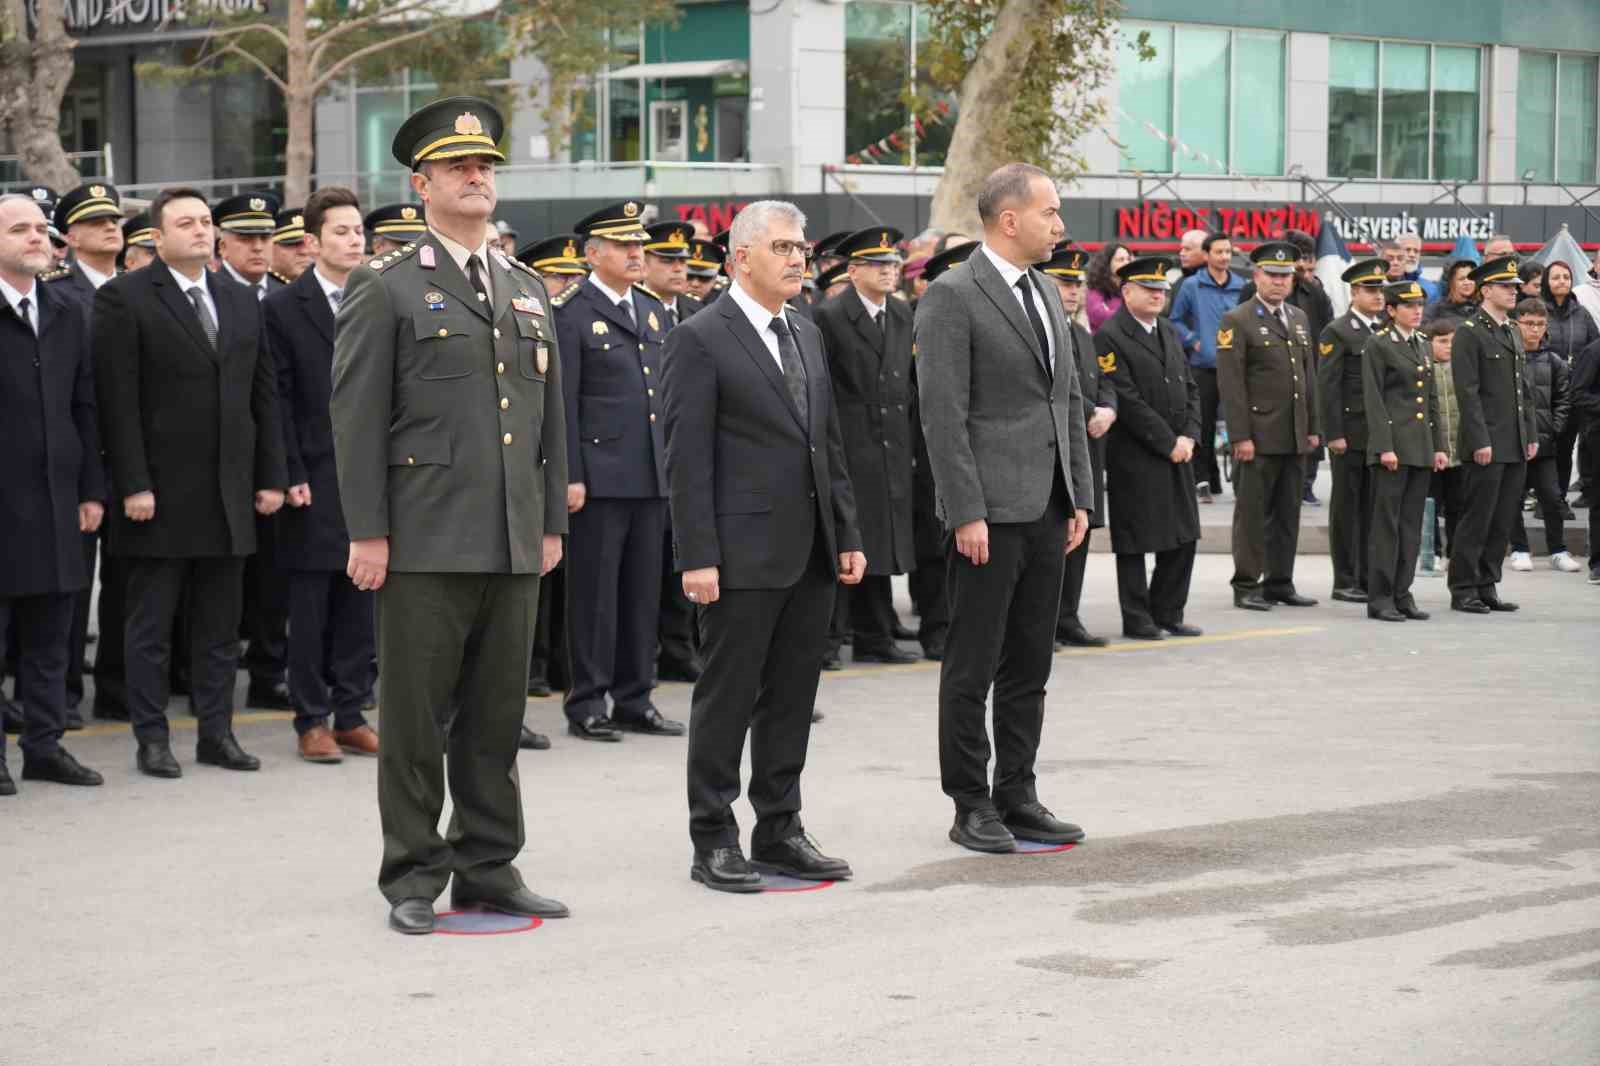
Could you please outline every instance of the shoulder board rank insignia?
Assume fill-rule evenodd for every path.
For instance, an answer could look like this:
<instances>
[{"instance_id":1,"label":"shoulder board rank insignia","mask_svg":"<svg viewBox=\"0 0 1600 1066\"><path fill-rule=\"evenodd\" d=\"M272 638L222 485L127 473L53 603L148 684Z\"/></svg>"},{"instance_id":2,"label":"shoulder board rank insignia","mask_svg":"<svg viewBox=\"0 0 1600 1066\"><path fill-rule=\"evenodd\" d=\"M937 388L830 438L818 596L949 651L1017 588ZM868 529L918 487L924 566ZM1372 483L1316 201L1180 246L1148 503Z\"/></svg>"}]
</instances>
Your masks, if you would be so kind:
<instances>
[{"instance_id":1,"label":"shoulder board rank insignia","mask_svg":"<svg viewBox=\"0 0 1600 1066\"><path fill-rule=\"evenodd\" d=\"M1319 349L1322 356L1325 357L1331 354L1335 346L1332 342L1324 342L1319 345Z\"/></svg>"},{"instance_id":2,"label":"shoulder board rank insignia","mask_svg":"<svg viewBox=\"0 0 1600 1066\"><path fill-rule=\"evenodd\" d=\"M647 322L651 331L660 331L660 326L659 321L653 310L647 314Z\"/></svg>"},{"instance_id":3,"label":"shoulder board rank insignia","mask_svg":"<svg viewBox=\"0 0 1600 1066\"><path fill-rule=\"evenodd\" d=\"M1234 333L1234 329L1218 330L1216 341L1216 345L1220 348L1229 348L1233 345Z\"/></svg>"},{"instance_id":4,"label":"shoulder board rank insignia","mask_svg":"<svg viewBox=\"0 0 1600 1066\"><path fill-rule=\"evenodd\" d=\"M1463 326L1470 327L1474 324L1474 317L1470 317L1463 321Z\"/></svg>"},{"instance_id":5,"label":"shoulder board rank insignia","mask_svg":"<svg viewBox=\"0 0 1600 1066\"><path fill-rule=\"evenodd\" d=\"M581 286L577 285L570 285L557 295L551 298L551 305L559 309L563 307L566 303L570 301Z\"/></svg>"},{"instance_id":6,"label":"shoulder board rank insignia","mask_svg":"<svg viewBox=\"0 0 1600 1066\"><path fill-rule=\"evenodd\" d=\"M418 251L418 264L425 269L436 269L436 259L433 247L432 245L424 245Z\"/></svg>"},{"instance_id":7,"label":"shoulder board rank insignia","mask_svg":"<svg viewBox=\"0 0 1600 1066\"><path fill-rule=\"evenodd\" d=\"M36 280L42 282L47 282L56 281L71 276L72 272L70 266L62 266L37 276Z\"/></svg>"},{"instance_id":8,"label":"shoulder board rank insignia","mask_svg":"<svg viewBox=\"0 0 1600 1066\"><path fill-rule=\"evenodd\" d=\"M1116 367L1116 356L1114 352L1108 351L1107 353L1098 357L1097 361L1103 373L1111 373L1115 371Z\"/></svg>"},{"instance_id":9,"label":"shoulder board rank insignia","mask_svg":"<svg viewBox=\"0 0 1600 1066\"><path fill-rule=\"evenodd\" d=\"M606 322L596 320L592 323L591 328L594 335L606 335L609 331Z\"/></svg>"},{"instance_id":10,"label":"shoulder board rank insignia","mask_svg":"<svg viewBox=\"0 0 1600 1066\"><path fill-rule=\"evenodd\" d=\"M269 270L270 275L285 285L292 284L291 280L282 274L274 270Z\"/></svg>"},{"instance_id":11,"label":"shoulder board rank insignia","mask_svg":"<svg viewBox=\"0 0 1600 1066\"><path fill-rule=\"evenodd\" d=\"M519 260L509 258L508 262L513 266L532 276L537 277L539 276L533 268L524 263Z\"/></svg>"},{"instance_id":12,"label":"shoulder board rank insignia","mask_svg":"<svg viewBox=\"0 0 1600 1066\"><path fill-rule=\"evenodd\" d=\"M371 261L368 266L380 273L395 265L409 258L412 250L407 247L388 253ZM431 250L426 248L422 251Z\"/></svg>"}]
</instances>

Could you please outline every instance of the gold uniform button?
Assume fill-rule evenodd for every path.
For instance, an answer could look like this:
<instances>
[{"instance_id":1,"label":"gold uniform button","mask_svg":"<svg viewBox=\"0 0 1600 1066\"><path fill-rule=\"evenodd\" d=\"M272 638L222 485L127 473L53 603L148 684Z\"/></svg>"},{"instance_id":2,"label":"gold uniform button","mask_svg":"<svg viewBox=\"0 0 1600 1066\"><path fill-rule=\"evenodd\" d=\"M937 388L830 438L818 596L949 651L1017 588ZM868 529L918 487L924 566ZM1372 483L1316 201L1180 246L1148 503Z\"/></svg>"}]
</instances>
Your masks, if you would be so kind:
<instances>
[{"instance_id":1,"label":"gold uniform button","mask_svg":"<svg viewBox=\"0 0 1600 1066\"><path fill-rule=\"evenodd\" d=\"M654 392L653 388L647 388L647 396L654 397Z\"/></svg>"},{"instance_id":2,"label":"gold uniform button","mask_svg":"<svg viewBox=\"0 0 1600 1066\"><path fill-rule=\"evenodd\" d=\"M654 424L657 420L657 416L655 413L651 413L649 417L649 421Z\"/></svg>"},{"instance_id":3,"label":"gold uniform button","mask_svg":"<svg viewBox=\"0 0 1600 1066\"><path fill-rule=\"evenodd\" d=\"M493 330L493 335L495 339L500 339L502 335L501 331L498 327Z\"/></svg>"},{"instance_id":4,"label":"gold uniform button","mask_svg":"<svg viewBox=\"0 0 1600 1066\"><path fill-rule=\"evenodd\" d=\"M1421 379L1416 382L1416 387L1420 388L1424 388L1424 383Z\"/></svg>"},{"instance_id":5,"label":"gold uniform button","mask_svg":"<svg viewBox=\"0 0 1600 1066\"><path fill-rule=\"evenodd\" d=\"M1420 396L1416 398L1416 403L1421 404L1424 402L1424 398Z\"/></svg>"},{"instance_id":6,"label":"gold uniform button","mask_svg":"<svg viewBox=\"0 0 1600 1066\"><path fill-rule=\"evenodd\" d=\"M1417 420L1423 420L1424 416L1422 412L1418 412L1416 415Z\"/></svg>"},{"instance_id":7,"label":"gold uniform button","mask_svg":"<svg viewBox=\"0 0 1600 1066\"><path fill-rule=\"evenodd\" d=\"M503 375L505 371L505 366L504 362L497 362L496 366L496 370L497 374Z\"/></svg>"},{"instance_id":8,"label":"gold uniform button","mask_svg":"<svg viewBox=\"0 0 1600 1066\"><path fill-rule=\"evenodd\" d=\"M513 442L513 435L510 433L506 433L503 437L503 444L510 446Z\"/></svg>"},{"instance_id":9,"label":"gold uniform button","mask_svg":"<svg viewBox=\"0 0 1600 1066\"><path fill-rule=\"evenodd\" d=\"M408 456L406 461L408 465L415 465L415 460L414 456Z\"/></svg>"},{"instance_id":10,"label":"gold uniform button","mask_svg":"<svg viewBox=\"0 0 1600 1066\"><path fill-rule=\"evenodd\" d=\"M437 331L437 335L442 338L447 337L448 335L448 330L442 327Z\"/></svg>"},{"instance_id":11,"label":"gold uniform button","mask_svg":"<svg viewBox=\"0 0 1600 1066\"><path fill-rule=\"evenodd\" d=\"M507 410L510 406L508 398L502 397L499 405L501 410Z\"/></svg>"},{"instance_id":12,"label":"gold uniform button","mask_svg":"<svg viewBox=\"0 0 1600 1066\"><path fill-rule=\"evenodd\" d=\"M648 365L643 368L644 375L649 376L651 373L651 369Z\"/></svg>"}]
</instances>

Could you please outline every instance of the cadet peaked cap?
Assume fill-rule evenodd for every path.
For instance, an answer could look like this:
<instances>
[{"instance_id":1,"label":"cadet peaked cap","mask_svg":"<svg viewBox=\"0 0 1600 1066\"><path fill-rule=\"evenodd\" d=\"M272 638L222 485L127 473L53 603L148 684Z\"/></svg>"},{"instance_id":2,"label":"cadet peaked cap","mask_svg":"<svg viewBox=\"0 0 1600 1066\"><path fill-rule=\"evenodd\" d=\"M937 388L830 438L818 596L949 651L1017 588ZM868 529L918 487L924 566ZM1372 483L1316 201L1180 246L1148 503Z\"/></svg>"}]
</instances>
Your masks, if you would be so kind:
<instances>
[{"instance_id":1,"label":"cadet peaked cap","mask_svg":"<svg viewBox=\"0 0 1600 1066\"><path fill-rule=\"evenodd\" d=\"M720 273L726 258L725 248L720 244L714 242L695 240L691 246L688 267L688 275L705 278L714 278Z\"/></svg>"},{"instance_id":2,"label":"cadet peaked cap","mask_svg":"<svg viewBox=\"0 0 1600 1066\"><path fill-rule=\"evenodd\" d=\"M576 234L558 234L531 243L517 251L515 258L537 272L564 275L587 275L588 267L580 248L581 238Z\"/></svg>"},{"instance_id":3,"label":"cadet peaked cap","mask_svg":"<svg viewBox=\"0 0 1600 1066\"><path fill-rule=\"evenodd\" d=\"M1174 261L1170 258L1158 255L1138 258L1131 260L1117 271L1118 279L1125 284L1133 284L1153 290L1166 291L1172 287L1168 279L1168 272L1174 268Z\"/></svg>"},{"instance_id":4,"label":"cadet peaked cap","mask_svg":"<svg viewBox=\"0 0 1600 1066\"><path fill-rule=\"evenodd\" d=\"M292 245L302 243L305 236L304 208L287 208L276 214L276 227L273 234L273 244Z\"/></svg>"},{"instance_id":5,"label":"cadet peaked cap","mask_svg":"<svg viewBox=\"0 0 1600 1066\"><path fill-rule=\"evenodd\" d=\"M57 229L63 233L73 224L100 218L122 218L119 193L112 185L100 183L82 185L64 194L55 204L52 221Z\"/></svg>"},{"instance_id":6,"label":"cadet peaked cap","mask_svg":"<svg viewBox=\"0 0 1600 1066\"><path fill-rule=\"evenodd\" d=\"M664 258L675 259L691 259L690 239L693 231L687 224L680 221L661 222L646 228L648 238L644 246L645 251Z\"/></svg>"},{"instance_id":7,"label":"cadet peaked cap","mask_svg":"<svg viewBox=\"0 0 1600 1066\"><path fill-rule=\"evenodd\" d=\"M815 283L817 288L824 292L833 285L846 282L849 262L848 260L832 265L818 275Z\"/></svg>"},{"instance_id":8,"label":"cadet peaked cap","mask_svg":"<svg viewBox=\"0 0 1600 1066\"><path fill-rule=\"evenodd\" d=\"M974 241L962 244L949 246L943 251L929 258L921 275L930 284L940 275L951 268L964 262L980 245Z\"/></svg>"},{"instance_id":9,"label":"cadet peaked cap","mask_svg":"<svg viewBox=\"0 0 1600 1066\"><path fill-rule=\"evenodd\" d=\"M1070 241L1064 241L1057 244L1050 259L1039 267L1042 272L1059 280L1071 282L1083 282L1086 278L1086 252L1071 245Z\"/></svg>"},{"instance_id":10,"label":"cadet peaked cap","mask_svg":"<svg viewBox=\"0 0 1600 1066\"><path fill-rule=\"evenodd\" d=\"M26 194L32 199L44 215L47 222L48 232L51 241L58 245L64 245L64 240L54 221L54 213L56 202L56 195L54 191L44 186L33 186L26 190Z\"/></svg>"},{"instance_id":11,"label":"cadet peaked cap","mask_svg":"<svg viewBox=\"0 0 1600 1066\"><path fill-rule=\"evenodd\" d=\"M574 227L576 232L586 238L595 238L630 243L644 243L650 241L650 236L641 221L644 205L638 200L628 200L606 206L584 217Z\"/></svg>"},{"instance_id":12,"label":"cadet peaked cap","mask_svg":"<svg viewBox=\"0 0 1600 1066\"><path fill-rule=\"evenodd\" d=\"M1520 279L1518 271L1520 263L1516 256L1504 256L1486 261L1471 272L1469 276L1476 284L1518 283Z\"/></svg>"},{"instance_id":13,"label":"cadet peaked cap","mask_svg":"<svg viewBox=\"0 0 1600 1066\"><path fill-rule=\"evenodd\" d=\"M834 246L831 254L843 257L851 261L881 264L895 264L902 260L897 246L903 235L900 230L890 227L874 227L851 233Z\"/></svg>"},{"instance_id":14,"label":"cadet peaked cap","mask_svg":"<svg viewBox=\"0 0 1600 1066\"><path fill-rule=\"evenodd\" d=\"M125 247L146 247L153 248L155 244L155 232L148 212L141 212L126 220L122 225Z\"/></svg>"},{"instance_id":15,"label":"cadet peaked cap","mask_svg":"<svg viewBox=\"0 0 1600 1066\"><path fill-rule=\"evenodd\" d=\"M496 145L504 131L504 120L499 110L487 100L469 96L457 96L439 100L426 105L409 116L395 134L391 147L393 157L402 165L414 171L424 162L483 155L498 162L507 161Z\"/></svg>"},{"instance_id":16,"label":"cadet peaked cap","mask_svg":"<svg viewBox=\"0 0 1600 1066\"><path fill-rule=\"evenodd\" d=\"M276 216L280 206L279 200L270 193L258 192L241 194L224 199L212 206L213 219L218 230L239 234L272 236L277 227Z\"/></svg>"},{"instance_id":17,"label":"cadet peaked cap","mask_svg":"<svg viewBox=\"0 0 1600 1066\"><path fill-rule=\"evenodd\" d=\"M421 236L427 231L424 209L417 205L396 203L378 207L365 216L364 227L368 234L395 240L410 240Z\"/></svg>"},{"instance_id":18,"label":"cadet peaked cap","mask_svg":"<svg viewBox=\"0 0 1600 1066\"><path fill-rule=\"evenodd\" d=\"M839 243L852 235L852 231L843 230L831 233L814 242L811 247L811 254L816 257L822 257L838 255L837 247Z\"/></svg>"},{"instance_id":19,"label":"cadet peaked cap","mask_svg":"<svg viewBox=\"0 0 1600 1066\"><path fill-rule=\"evenodd\" d=\"M1293 243L1286 241L1270 241L1260 245L1250 253L1250 260L1258 268L1269 274L1286 275L1294 273L1299 256L1299 251Z\"/></svg>"},{"instance_id":20,"label":"cadet peaked cap","mask_svg":"<svg viewBox=\"0 0 1600 1066\"><path fill-rule=\"evenodd\" d=\"M1341 280L1352 286L1380 288L1386 286L1387 281L1388 261L1382 258L1372 258L1355 262L1341 274Z\"/></svg>"},{"instance_id":21,"label":"cadet peaked cap","mask_svg":"<svg viewBox=\"0 0 1600 1066\"><path fill-rule=\"evenodd\" d=\"M1427 295L1416 280L1405 280L1384 285L1385 302L1389 305L1394 305L1402 303L1426 303Z\"/></svg>"}]
</instances>

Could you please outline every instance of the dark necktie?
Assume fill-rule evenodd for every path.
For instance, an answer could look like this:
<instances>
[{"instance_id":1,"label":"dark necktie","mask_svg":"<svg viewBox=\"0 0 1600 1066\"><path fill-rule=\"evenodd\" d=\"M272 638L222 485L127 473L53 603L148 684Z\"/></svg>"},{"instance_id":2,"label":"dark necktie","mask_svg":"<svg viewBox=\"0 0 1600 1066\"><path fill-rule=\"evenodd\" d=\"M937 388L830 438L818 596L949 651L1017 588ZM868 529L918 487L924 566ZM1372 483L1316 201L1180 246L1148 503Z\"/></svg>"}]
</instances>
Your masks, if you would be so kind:
<instances>
[{"instance_id":1,"label":"dark necktie","mask_svg":"<svg viewBox=\"0 0 1600 1066\"><path fill-rule=\"evenodd\" d=\"M264 300L267 293L267 283L264 278L258 283L254 287L256 291L258 302Z\"/></svg>"},{"instance_id":2,"label":"dark necktie","mask_svg":"<svg viewBox=\"0 0 1600 1066\"><path fill-rule=\"evenodd\" d=\"M344 292L341 288L330 292L328 296L333 309L336 315L342 303Z\"/></svg>"},{"instance_id":3,"label":"dark necktie","mask_svg":"<svg viewBox=\"0 0 1600 1066\"><path fill-rule=\"evenodd\" d=\"M34 322L30 306L30 299L24 296L19 302L17 306L18 313L22 319L28 326L33 333L37 336L38 330Z\"/></svg>"},{"instance_id":4,"label":"dark necktie","mask_svg":"<svg viewBox=\"0 0 1600 1066\"><path fill-rule=\"evenodd\" d=\"M633 327L637 327L632 304L630 298L625 298L617 302L617 308Z\"/></svg>"},{"instance_id":5,"label":"dark necktie","mask_svg":"<svg viewBox=\"0 0 1600 1066\"><path fill-rule=\"evenodd\" d=\"M874 325L881 334L883 331L883 318L884 312L880 310L873 313L871 317Z\"/></svg>"},{"instance_id":6,"label":"dark necktie","mask_svg":"<svg viewBox=\"0 0 1600 1066\"><path fill-rule=\"evenodd\" d=\"M781 315L772 318L769 328L776 334L780 358L787 388L803 423L809 427L807 387L807 379L798 349L788 324Z\"/></svg>"},{"instance_id":7,"label":"dark necktie","mask_svg":"<svg viewBox=\"0 0 1600 1066\"><path fill-rule=\"evenodd\" d=\"M678 325L678 313L675 306L667 309L667 313L669 322L669 329Z\"/></svg>"},{"instance_id":8,"label":"dark necktie","mask_svg":"<svg viewBox=\"0 0 1600 1066\"><path fill-rule=\"evenodd\" d=\"M205 301L203 292L199 286L189 288L186 294L194 308L199 323L214 351L217 345L218 331L217 324Z\"/></svg>"},{"instance_id":9,"label":"dark necktie","mask_svg":"<svg viewBox=\"0 0 1600 1066\"><path fill-rule=\"evenodd\" d=\"M482 264L478 256L474 254L468 258L468 276L470 284L475 291L480 302L487 302L488 296L487 286L484 278Z\"/></svg>"},{"instance_id":10,"label":"dark necktie","mask_svg":"<svg viewBox=\"0 0 1600 1066\"><path fill-rule=\"evenodd\" d=\"M1038 342L1041 354L1046 358L1047 363L1051 363L1049 341L1045 326L1035 303L1031 284L1026 273L1016 281L1016 287L1021 295L1026 314Z\"/></svg>"}]
</instances>

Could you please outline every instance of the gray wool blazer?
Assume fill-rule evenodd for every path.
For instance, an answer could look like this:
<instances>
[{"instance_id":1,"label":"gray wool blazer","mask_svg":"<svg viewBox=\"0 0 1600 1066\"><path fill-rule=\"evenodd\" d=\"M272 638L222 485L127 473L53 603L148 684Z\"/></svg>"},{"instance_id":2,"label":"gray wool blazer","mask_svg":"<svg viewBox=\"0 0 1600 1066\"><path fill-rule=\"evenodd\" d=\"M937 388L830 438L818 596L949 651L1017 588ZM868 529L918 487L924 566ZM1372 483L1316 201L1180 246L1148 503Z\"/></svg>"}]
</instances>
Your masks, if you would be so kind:
<instances>
[{"instance_id":1,"label":"gray wool blazer","mask_svg":"<svg viewBox=\"0 0 1600 1066\"><path fill-rule=\"evenodd\" d=\"M1058 467L1075 508L1092 510L1094 501L1090 460L1078 377L1070 344L1073 336L1054 285L1036 269L1029 272L1040 311L1049 315L1057 352L1054 375L1015 294L980 248L962 264L943 273L919 300L915 318L916 365L921 415L935 485L938 514L948 531L980 518L992 524L1031 522L1045 513Z\"/></svg>"}]
</instances>

